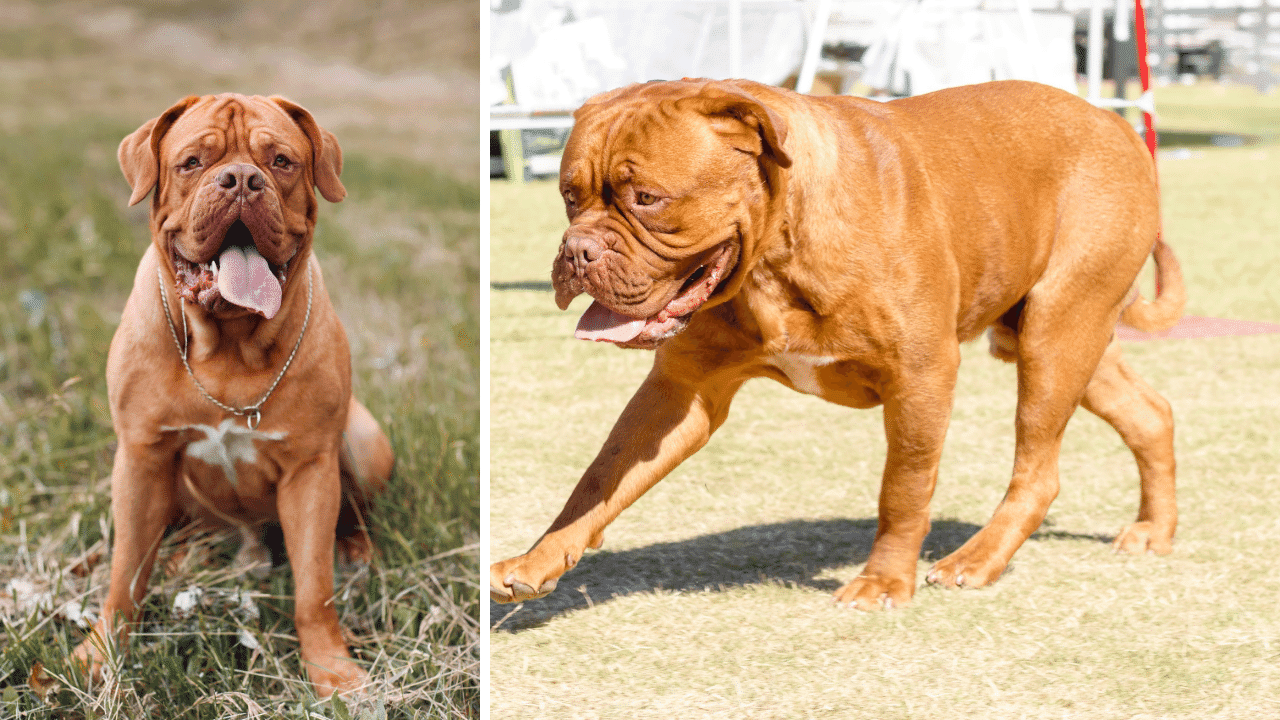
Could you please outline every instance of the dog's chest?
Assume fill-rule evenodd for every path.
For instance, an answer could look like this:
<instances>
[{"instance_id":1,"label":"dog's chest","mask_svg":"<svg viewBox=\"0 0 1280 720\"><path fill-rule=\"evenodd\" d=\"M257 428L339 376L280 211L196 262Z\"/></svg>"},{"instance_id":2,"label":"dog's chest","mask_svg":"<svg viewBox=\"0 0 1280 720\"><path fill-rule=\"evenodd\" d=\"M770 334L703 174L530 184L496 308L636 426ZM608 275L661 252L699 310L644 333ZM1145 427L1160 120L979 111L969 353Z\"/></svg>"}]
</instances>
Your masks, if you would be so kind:
<instances>
[{"instance_id":1,"label":"dog's chest","mask_svg":"<svg viewBox=\"0 0 1280 720\"><path fill-rule=\"evenodd\" d=\"M288 436L286 432L266 432L248 428L243 421L236 418L226 418L217 426L198 424L161 428L165 431L180 431L188 441L181 450L185 468L191 473L227 483L239 494L257 494L256 488L245 486L259 484L262 474L259 469L266 444L280 442ZM190 461L197 461L194 467Z\"/></svg>"},{"instance_id":2,"label":"dog's chest","mask_svg":"<svg viewBox=\"0 0 1280 720\"><path fill-rule=\"evenodd\" d=\"M785 352L772 355L767 362L787 376L794 388L798 391L817 396L823 396L823 387L819 380L818 369L836 361L835 357L810 355Z\"/></svg>"},{"instance_id":3,"label":"dog's chest","mask_svg":"<svg viewBox=\"0 0 1280 720\"><path fill-rule=\"evenodd\" d=\"M868 408L879 404L881 400L872 380L857 362L844 361L830 356L785 352L769 355L766 361L767 365L783 374L795 390L822 398L827 401L853 408Z\"/></svg>"}]
</instances>

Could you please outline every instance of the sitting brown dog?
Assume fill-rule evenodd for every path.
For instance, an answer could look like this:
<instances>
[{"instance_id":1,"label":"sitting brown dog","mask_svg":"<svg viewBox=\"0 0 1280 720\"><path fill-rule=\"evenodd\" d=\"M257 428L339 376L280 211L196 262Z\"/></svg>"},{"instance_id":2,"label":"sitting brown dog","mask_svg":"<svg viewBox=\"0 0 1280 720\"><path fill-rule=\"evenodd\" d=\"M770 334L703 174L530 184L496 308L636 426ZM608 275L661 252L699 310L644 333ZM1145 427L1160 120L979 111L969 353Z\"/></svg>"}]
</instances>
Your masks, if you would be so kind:
<instances>
[{"instance_id":1,"label":"sitting brown dog","mask_svg":"<svg viewBox=\"0 0 1280 720\"><path fill-rule=\"evenodd\" d=\"M152 243L141 262L108 358L107 376L112 417L118 441L112 476L113 549L110 587L97 624L74 656L97 673L107 640L122 642L143 597L165 527L183 517L239 527L246 543L241 556L254 556L263 522L279 522L295 580L295 619L303 664L320 696L356 689L366 682L366 672L350 658L332 601L335 533L342 510L348 545L365 557L373 550L358 521L359 512L388 479L394 462L390 444L369 412L352 397L349 347L311 250L318 205L313 187L332 203L344 198L341 151L333 135L320 128L307 110L285 99L228 94L186 98L124 139L119 148L119 163L132 188L131 206L154 190L150 214Z\"/></svg>"},{"instance_id":2,"label":"sitting brown dog","mask_svg":"<svg viewBox=\"0 0 1280 720\"><path fill-rule=\"evenodd\" d=\"M551 275L561 310L582 291L595 299L578 324L577 337L657 350L654 366L551 527L526 554L491 565L491 598L502 603L547 595L619 513L708 440L725 419L735 392L748 379L762 376L850 408L883 405L888 450L881 488L878 529L864 570L836 593L836 601L863 609L903 605L911 600L960 361L959 345L991 327L991 353L1019 366L1013 482L989 524L929 571L929 582L951 587L983 587L998 578L1019 546L1040 525L1058 491L1058 453L1066 423L1080 403L1117 429L1138 460L1142 487L1138 519L1115 539L1117 550L1169 553L1176 523L1172 416L1168 404L1126 365L1112 336L1119 316L1142 329L1168 328L1180 316L1184 292L1175 259L1160 239L1155 168L1142 142L1121 117L1047 85L1013 81L961 87L882 104L849 97L810 97L746 81L685 80L631 86L595 97L578 110L562 162L560 187L570 222ZM1130 291L1146 257L1154 252L1163 291L1155 303L1133 302Z\"/></svg>"}]
</instances>

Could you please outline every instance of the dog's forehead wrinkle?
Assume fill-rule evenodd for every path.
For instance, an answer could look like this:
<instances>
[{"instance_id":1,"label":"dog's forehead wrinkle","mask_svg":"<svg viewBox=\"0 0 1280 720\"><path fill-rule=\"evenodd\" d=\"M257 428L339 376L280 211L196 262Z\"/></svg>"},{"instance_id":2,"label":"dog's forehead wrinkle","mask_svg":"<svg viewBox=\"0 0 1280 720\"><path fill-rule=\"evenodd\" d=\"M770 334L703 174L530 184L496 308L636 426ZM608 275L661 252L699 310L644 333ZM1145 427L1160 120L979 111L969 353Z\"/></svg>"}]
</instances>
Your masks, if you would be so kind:
<instances>
[{"instance_id":1,"label":"dog's forehead wrinkle","mask_svg":"<svg viewBox=\"0 0 1280 720\"><path fill-rule=\"evenodd\" d=\"M229 138L228 147L229 151L233 145L240 151L249 151L249 135L246 125L246 114L242 105L238 103L227 105L231 110L231 121L230 126L233 130L233 136Z\"/></svg>"},{"instance_id":2,"label":"dog's forehead wrinkle","mask_svg":"<svg viewBox=\"0 0 1280 720\"><path fill-rule=\"evenodd\" d=\"M268 102L257 96L246 96L232 93L217 96L215 116L227 134L227 147L229 152L233 147L242 152L250 152L255 139L255 131L270 125L271 117L264 117L263 107L268 107L266 115L270 115L270 108L276 107L274 103Z\"/></svg>"},{"instance_id":3,"label":"dog's forehead wrinkle","mask_svg":"<svg viewBox=\"0 0 1280 720\"><path fill-rule=\"evenodd\" d=\"M632 139L643 121L643 117L637 117L641 112L634 106L626 106L610 116L608 126L599 152L593 153L597 159L602 175L617 167L618 163L626 159L627 150L638 146Z\"/></svg>"},{"instance_id":4,"label":"dog's forehead wrinkle","mask_svg":"<svg viewBox=\"0 0 1280 720\"><path fill-rule=\"evenodd\" d=\"M222 144L223 138L223 134L221 130L217 128L209 128L183 146L184 153L189 149L196 150L213 149L218 147Z\"/></svg>"},{"instance_id":5,"label":"dog's forehead wrinkle","mask_svg":"<svg viewBox=\"0 0 1280 720\"><path fill-rule=\"evenodd\" d=\"M208 128L197 134L192 136L172 131L161 139L160 151L164 164L175 165L183 163L188 157L195 156L206 164L212 160L216 160L225 146L223 132L217 128ZM159 176L162 184L168 179L170 172L164 172Z\"/></svg>"},{"instance_id":6,"label":"dog's forehead wrinkle","mask_svg":"<svg viewBox=\"0 0 1280 720\"><path fill-rule=\"evenodd\" d=\"M559 191L563 195L570 193L575 192L574 182L577 176L577 168L571 165L562 170L558 186Z\"/></svg>"},{"instance_id":7,"label":"dog's forehead wrinkle","mask_svg":"<svg viewBox=\"0 0 1280 720\"><path fill-rule=\"evenodd\" d=\"M250 149L254 152L263 153L265 162L271 162L277 154L284 154L290 162L297 162L311 156L311 148L303 133L298 129L298 137L291 138L286 135L276 132L265 125L261 125L250 130Z\"/></svg>"}]
</instances>

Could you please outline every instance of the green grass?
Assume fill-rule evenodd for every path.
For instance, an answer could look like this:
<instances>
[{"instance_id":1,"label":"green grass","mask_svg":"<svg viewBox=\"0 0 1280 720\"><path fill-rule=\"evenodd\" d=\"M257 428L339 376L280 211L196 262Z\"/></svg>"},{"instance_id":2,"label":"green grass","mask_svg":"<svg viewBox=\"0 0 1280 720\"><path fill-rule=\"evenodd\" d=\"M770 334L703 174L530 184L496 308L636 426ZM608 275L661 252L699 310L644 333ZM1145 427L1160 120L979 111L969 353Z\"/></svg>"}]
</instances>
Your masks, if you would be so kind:
<instances>
[{"instance_id":1,"label":"green grass","mask_svg":"<svg viewBox=\"0 0 1280 720\"><path fill-rule=\"evenodd\" d=\"M1267 95L1260 95L1252 87L1209 83L1186 86L1177 84L1158 88L1156 94L1158 127L1188 131L1229 132L1259 134L1273 138L1280 133L1280 94L1273 92Z\"/></svg>"},{"instance_id":2,"label":"green grass","mask_svg":"<svg viewBox=\"0 0 1280 720\"><path fill-rule=\"evenodd\" d=\"M1180 524L1172 556L1115 556L1107 543L1137 512L1137 477L1132 456L1109 426L1088 413L1078 413L1068 429L1061 457L1062 490L1042 528L1019 550L1007 575L986 590L948 592L922 583L929 563L954 549L987 521L1007 486L1013 453L1015 369L988 356L983 342L965 346L954 412L912 606L891 612L863 613L831 607L830 594L856 574L870 547L885 449L881 412L845 410L761 379L740 390L729 419L712 440L607 528L604 549L588 553L549 598L513 606L491 604L491 707L493 715L567 718L1220 718L1280 716L1280 617L1274 610L1280 582L1268 569L1280 553L1280 394L1280 335L1125 344L1130 364L1172 402L1176 414ZM651 354L572 340L572 330L586 299L559 313L549 290L549 265L566 223L554 183L492 184L491 557L499 560L525 551L553 519L652 362ZM1280 226L1280 144L1207 150L1160 163L1166 233L1188 275L1188 313L1280 322L1275 228ZM1156 97L1172 128L1272 134L1280 129L1274 98L1179 85Z\"/></svg>"},{"instance_id":3,"label":"green grass","mask_svg":"<svg viewBox=\"0 0 1280 720\"><path fill-rule=\"evenodd\" d=\"M351 64L375 87L381 72L470 77L467 93L439 98L439 126L416 104L334 84L312 101L307 83L276 67L266 21L289 15L287 6L206 5L198 18L174 12L175 7L23 6L0 37L0 57L19 61L0 80L0 96L26 98L19 113L11 103L0 109L0 457L0 718L139 717L371 717L379 705L392 717L479 717L479 376L479 195L474 166L475 131L449 118L475 115L475 69L446 54L410 54L398 67L388 55L397 43L379 44L378 25L342 20L368 12L357 2L326 4L325 23L306 23L300 57L322 45L325 32L340 40L316 62ZM283 93L304 104L344 143L346 200L321 206L315 249L351 344L355 392L385 428L396 450L397 474L370 514L377 557L371 567L339 567L335 601L356 657L366 662L375 683L372 697L342 705L315 698L302 679L292 618L293 583L286 564L261 579L237 575L226 566L237 548L229 534L177 532L166 541L138 627L109 687L89 687L64 661L84 633L75 604L96 611L105 589L109 559L109 479L114 446L104 378L106 352L147 240L146 203L127 209L128 189L114 160L118 140L185 94L229 89ZM165 63L155 34L174 24L208 39L218 53L243 60L218 65L216 77L183 62ZM61 685L47 703L26 687L37 660ZM193 586L204 590L204 602L187 618L173 612L174 597ZM414 6L386 6L383 20L403 29L421 21ZM114 34L103 35L82 18L133 18ZM428 15L467 19L475 6L453 3ZM423 118L386 131L382 124L409 115ZM456 34L475 30L463 21L445 44L457 49ZM254 30L238 38L237 21Z\"/></svg>"}]
</instances>

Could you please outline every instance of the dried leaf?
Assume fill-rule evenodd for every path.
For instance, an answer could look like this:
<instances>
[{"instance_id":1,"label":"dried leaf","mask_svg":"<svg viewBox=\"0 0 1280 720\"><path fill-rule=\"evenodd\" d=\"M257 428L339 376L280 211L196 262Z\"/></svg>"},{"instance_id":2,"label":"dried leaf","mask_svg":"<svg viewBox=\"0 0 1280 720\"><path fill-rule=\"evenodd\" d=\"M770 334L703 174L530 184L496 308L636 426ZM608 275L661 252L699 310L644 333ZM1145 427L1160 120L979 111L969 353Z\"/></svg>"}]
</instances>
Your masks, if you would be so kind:
<instances>
[{"instance_id":1,"label":"dried leaf","mask_svg":"<svg viewBox=\"0 0 1280 720\"><path fill-rule=\"evenodd\" d=\"M42 661L36 661L33 665L29 674L28 685L33 692L47 705L56 706L57 702L50 697L60 686L59 682L45 673Z\"/></svg>"}]
</instances>

